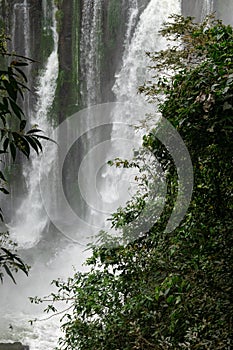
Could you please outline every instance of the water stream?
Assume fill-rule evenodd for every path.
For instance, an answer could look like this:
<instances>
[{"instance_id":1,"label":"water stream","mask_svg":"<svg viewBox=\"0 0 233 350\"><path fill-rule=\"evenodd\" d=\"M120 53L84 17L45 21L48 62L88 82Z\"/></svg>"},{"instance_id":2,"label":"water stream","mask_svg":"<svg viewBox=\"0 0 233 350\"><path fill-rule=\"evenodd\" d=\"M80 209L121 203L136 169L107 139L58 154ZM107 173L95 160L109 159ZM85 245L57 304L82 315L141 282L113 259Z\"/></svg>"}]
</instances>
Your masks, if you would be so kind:
<instances>
[{"instance_id":1,"label":"water stream","mask_svg":"<svg viewBox=\"0 0 233 350\"><path fill-rule=\"evenodd\" d=\"M209 14L213 13L214 9L214 0L204 0L203 3L203 5L201 13L201 19L204 19L205 16Z\"/></svg>"},{"instance_id":2,"label":"water stream","mask_svg":"<svg viewBox=\"0 0 233 350\"><path fill-rule=\"evenodd\" d=\"M88 1L85 1L83 5L82 16L81 34L80 43L80 62L82 79L84 83L81 88L81 94L83 97L84 105L89 106L100 102L100 54L101 32L102 21L103 3L101 0L92 0Z\"/></svg>"},{"instance_id":3,"label":"water stream","mask_svg":"<svg viewBox=\"0 0 233 350\"><path fill-rule=\"evenodd\" d=\"M38 243L48 224L48 218L43 208L42 199L41 201L39 183L40 179L39 175L40 167L40 159L35 152L33 152L30 159L30 163L24 163L23 173L26 183L27 190L25 198L22 199L21 204L14 214L13 219L8 225L11 234L21 248L29 248L34 246ZM52 126L49 121L48 114L54 99L56 87L56 82L58 75L58 36L56 31L55 8L53 9L52 28L54 47L52 52L48 58L44 68L41 71L36 91L38 98L35 109L36 110L31 112L30 122L32 126L39 125L40 129L47 135L50 134ZM44 168L45 176L49 173L50 165L54 160L55 155L48 152L47 157L47 163Z\"/></svg>"}]
</instances>

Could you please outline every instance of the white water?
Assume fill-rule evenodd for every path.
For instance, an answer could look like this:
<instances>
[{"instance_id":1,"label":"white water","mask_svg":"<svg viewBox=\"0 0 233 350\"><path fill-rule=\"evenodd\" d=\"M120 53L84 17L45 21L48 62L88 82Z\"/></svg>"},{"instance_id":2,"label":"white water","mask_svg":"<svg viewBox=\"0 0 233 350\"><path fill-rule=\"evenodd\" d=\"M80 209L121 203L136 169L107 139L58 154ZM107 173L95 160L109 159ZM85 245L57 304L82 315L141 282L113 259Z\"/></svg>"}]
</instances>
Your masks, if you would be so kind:
<instances>
[{"instance_id":1,"label":"white water","mask_svg":"<svg viewBox=\"0 0 233 350\"><path fill-rule=\"evenodd\" d=\"M214 7L214 0L203 0L203 5L201 13L201 19L203 20L205 17L206 16L212 13L213 13Z\"/></svg>"},{"instance_id":2,"label":"white water","mask_svg":"<svg viewBox=\"0 0 233 350\"><path fill-rule=\"evenodd\" d=\"M141 103L145 104L144 100L145 98L137 94L137 89L139 85L144 83L150 76L147 66L151 63L145 53L148 52L158 51L164 49L167 45L166 40L159 35L159 30L164 22L167 20L169 15L173 13L181 13L181 5L179 0L166 0L162 1L156 0L151 0L147 7L141 15L140 20L131 41L127 40L121 70L116 76L116 81L113 88L117 101L128 101L132 102Z\"/></svg>"},{"instance_id":3,"label":"white water","mask_svg":"<svg viewBox=\"0 0 233 350\"><path fill-rule=\"evenodd\" d=\"M127 102L124 106L122 104L114 109L114 115L111 122L112 131L108 141L104 144L99 145L99 152L96 147L85 159L86 164L82 163L83 168L83 174L92 172L97 174L99 169L98 186L86 186L81 183L82 188L86 189L83 195L92 208L90 215L91 223L97 225L101 220L108 219L111 214L116 211L118 207L124 205L131 197L134 192L134 179L137 172L133 169L115 169L104 165L109 159L113 159L117 157L130 159L133 155L132 150L141 144L141 134L136 134L131 126L137 124L137 119L143 119L148 111L148 105L145 101L144 97L137 94L137 89L150 75L147 68L149 61L145 53L147 51L160 50L165 48L167 44L165 40L160 36L158 32L161 27L163 22L167 20L169 14L174 13L180 13L181 10L180 1L174 0L165 1L153 0L150 2L140 17L134 33L132 33L139 10L137 1L132 0L128 11L128 21L124 43L125 47L123 55L121 71L116 74L116 80L113 89L117 102ZM104 229L107 225L106 221L100 228ZM90 169L90 163L93 168L88 172L88 164Z\"/></svg>"},{"instance_id":4,"label":"white water","mask_svg":"<svg viewBox=\"0 0 233 350\"><path fill-rule=\"evenodd\" d=\"M142 14L141 14L139 23L137 27L131 42L127 41L122 66L120 71L116 76L116 81L113 90L118 101L129 101L139 103L140 99L144 102L144 97L140 97L137 93L138 86L144 82L150 75L148 75L148 66L150 62L145 53L148 52L158 51L166 47L166 40L161 37L158 32L162 25L167 19L170 14L175 13L180 13L181 9L180 0L165 0L161 1L157 0L152 0Z\"/></svg>"},{"instance_id":5,"label":"white water","mask_svg":"<svg viewBox=\"0 0 233 350\"><path fill-rule=\"evenodd\" d=\"M130 0L129 3L128 21L126 34L124 43L125 49L124 55L123 56L123 60L127 55L128 51L127 48L129 48L130 43L132 36L133 32L132 34L133 29L135 26L138 14L139 13L138 2L137 0Z\"/></svg>"},{"instance_id":6,"label":"white water","mask_svg":"<svg viewBox=\"0 0 233 350\"><path fill-rule=\"evenodd\" d=\"M19 53L28 57L29 57L30 53L30 22L29 7L28 0L24 0L23 2L19 3L15 3L13 7L13 13L12 34L12 41L13 49L14 49ZM18 35L20 31L20 25L24 26L23 27L23 38L19 38ZM17 46L20 42L22 46L20 47Z\"/></svg>"},{"instance_id":7,"label":"white water","mask_svg":"<svg viewBox=\"0 0 233 350\"><path fill-rule=\"evenodd\" d=\"M179 0L166 0L162 1L156 0L152 0L140 16L138 24L132 37L131 32L132 26L138 13L138 5L137 1L131 1L132 8L129 11L129 19L125 42L125 47L121 69L116 75L115 83L113 87L113 91L118 102L125 102L124 107L120 106L115 108L114 115L114 120L124 124L113 123L111 137L111 147L105 160L114 159L116 155L123 159L130 159L133 155L133 149L137 149L141 144L143 131L136 133L131 126L138 124L139 121L145 118L146 113L150 112L155 113L155 107L150 108L144 97L137 93L138 86L142 84L147 80L151 79L153 74L148 69L150 62L145 52L150 52L162 50L166 48L167 44L166 40L159 35L159 30L170 14L175 13L179 14L181 11L181 5ZM135 183L134 179L138 172L134 169L114 169L107 167L102 175L103 183L100 193L102 201L106 203L106 207L111 208L111 212L116 211L117 208L131 198L134 191ZM105 181L109 181L109 185L106 187Z\"/></svg>"},{"instance_id":8,"label":"white water","mask_svg":"<svg viewBox=\"0 0 233 350\"><path fill-rule=\"evenodd\" d=\"M31 44L30 31L30 17L28 0L23 0L23 2L19 3L16 2L13 7L13 19L11 35L12 45L12 49L16 51L17 53L22 55L26 57L30 57L31 51L30 42ZM24 99L24 109L28 114L29 108L29 93L26 92ZM27 75L30 76L31 72L30 63L25 70ZM23 37L19 34L23 32Z\"/></svg>"},{"instance_id":9,"label":"white water","mask_svg":"<svg viewBox=\"0 0 233 350\"><path fill-rule=\"evenodd\" d=\"M14 221L10 226L20 245L25 248L32 247L31 251L36 255L30 278L21 278L18 285L11 294L11 300L7 298L7 292L10 288L10 282L7 290L2 295L2 300L5 300L5 309L10 312L2 318L0 328L4 328L4 334L1 340L6 341L10 340L19 341L30 346L30 350L52 350L60 333L58 319L52 319L45 323L39 322L32 328L27 325L27 320L39 313L38 307L32 308L25 300L26 296L41 295L46 294L50 289L49 283L53 278L65 276L71 272L71 266L79 264L84 257L80 258L80 249L72 245L62 246L56 250L56 256L51 256L51 261L47 256L44 260L43 244L40 248L32 248L39 242L43 241L42 233L46 231L48 220L42 206L39 191L39 183L38 168L40 160L36 155L32 160L31 167L25 167L24 173L27 183L29 193L18 210ZM138 14L138 6L137 1L131 0L128 18L128 24L125 39L125 49L121 71L116 75L116 82L114 86L114 92L118 101L138 102L140 98L137 94L137 86L146 79L146 68L148 62L144 52L163 49L165 43L158 34L158 29L170 13L180 13L180 0L152 0L142 14L133 34ZM86 72L87 96L87 106L98 102L100 81L99 72L99 58L96 54L97 45L96 38L96 30L100 24L99 15L102 1L96 0L92 9L91 5L92 1L84 2L81 44L81 61ZM47 63L38 85L38 93L39 97L35 117L32 122L37 124L48 134L50 127L46 117L54 97L58 65L57 60L57 38L54 25L54 49ZM103 174L104 182L109 181L108 191L102 185L100 193L104 201L110 205L118 195L118 190L112 182L111 174L107 171ZM45 169L44 177L46 177L50 168L50 164L54 161L55 155L52 153L47 156L48 165ZM113 128L112 137L117 139L119 130ZM11 320L13 331L8 330L6 324ZM45 239L46 254L48 254L48 244ZM118 152L117 144L113 143L114 148ZM93 11L92 18L88 11ZM143 104L143 98L141 98L140 104ZM132 117L129 112L127 117Z\"/></svg>"},{"instance_id":10,"label":"white water","mask_svg":"<svg viewBox=\"0 0 233 350\"><path fill-rule=\"evenodd\" d=\"M44 211L40 196L39 183L40 179L39 174L41 157L32 151L30 159L31 159L30 163L24 163L24 167L23 174L26 182L27 192L25 198L22 199L21 204L14 215L13 220L8 225L11 234L21 248L28 248L32 247L39 242L42 232L44 232L49 221L45 212ZM53 25L52 29L54 42L54 48L48 59L44 69L43 69L39 79L37 90L38 99L35 110L32 114L30 122L32 126L38 125L45 135L49 134L51 130L51 126L48 119L48 114L54 99L56 86L56 82L58 74L58 57L57 53L58 45L58 36L56 31L55 10L54 8L53 15ZM47 163L44 169L44 176L48 174L55 157L54 153L50 154L48 151L47 156Z\"/></svg>"},{"instance_id":11,"label":"white water","mask_svg":"<svg viewBox=\"0 0 233 350\"><path fill-rule=\"evenodd\" d=\"M100 102L100 53L99 46L101 39L101 22L102 24L101 16L103 3L102 0L90 0L83 3L81 32L80 45L80 64L82 72L83 85L81 89L81 93L85 102L86 107Z\"/></svg>"}]
</instances>

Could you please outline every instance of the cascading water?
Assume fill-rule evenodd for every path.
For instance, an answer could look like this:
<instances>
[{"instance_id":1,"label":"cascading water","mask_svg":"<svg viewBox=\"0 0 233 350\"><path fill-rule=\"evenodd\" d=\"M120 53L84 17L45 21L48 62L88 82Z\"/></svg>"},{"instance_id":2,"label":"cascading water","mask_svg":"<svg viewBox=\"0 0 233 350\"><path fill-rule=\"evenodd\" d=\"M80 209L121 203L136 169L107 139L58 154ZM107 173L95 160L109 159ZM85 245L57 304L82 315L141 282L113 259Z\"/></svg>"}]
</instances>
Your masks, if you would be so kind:
<instances>
[{"instance_id":1,"label":"cascading water","mask_svg":"<svg viewBox=\"0 0 233 350\"><path fill-rule=\"evenodd\" d=\"M29 57L30 53L30 22L29 9L29 5L27 0L25 0L21 3L15 3L13 7L13 12L12 35L12 40L13 48L15 51L20 53L28 57ZM19 38L20 33L22 33L23 31L23 37ZM22 26L22 28L19 27Z\"/></svg>"},{"instance_id":2,"label":"cascading water","mask_svg":"<svg viewBox=\"0 0 233 350\"><path fill-rule=\"evenodd\" d=\"M121 70L116 76L116 81L113 88L117 101L127 101L131 100L132 102L136 99L137 103L140 98L137 94L137 87L147 79L146 74L148 70L149 61L146 55L146 52L158 51L166 47L166 40L159 35L158 31L161 27L163 22L167 19L170 14L175 13L180 13L181 10L180 5L180 1L176 0L167 0L161 1L155 0L150 2L147 7L141 15L140 20L131 41L127 39ZM143 102L144 98L142 98Z\"/></svg>"},{"instance_id":3,"label":"cascading water","mask_svg":"<svg viewBox=\"0 0 233 350\"><path fill-rule=\"evenodd\" d=\"M102 17L102 12L103 4L102 0L90 0L83 3L81 32L80 47L80 64L82 71L81 76L82 74L83 85L81 88L81 93L83 100L84 106L89 106L100 102L100 47L101 39Z\"/></svg>"},{"instance_id":4,"label":"cascading water","mask_svg":"<svg viewBox=\"0 0 233 350\"><path fill-rule=\"evenodd\" d=\"M8 225L11 234L21 248L30 248L40 241L41 235L45 230L48 223L48 218L44 210L40 194L39 183L40 179L39 175L40 165L40 157L32 153L31 156L31 161L29 165L24 162L24 167L23 174L26 181L27 191L26 196L22 201L21 205L16 211L12 220ZM58 48L58 36L56 30L55 9L53 9L53 24L52 29L54 44L54 48L48 59L44 69L43 69L39 79L37 90L38 99L35 110L32 114L30 121L32 125L38 125L47 134L51 132L51 126L48 119L48 114L54 99L56 86L56 82L58 75L58 56L57 52ZM55 154L47 153L47 166L43 169L44 173L44 176L49 173L50 165L54 160Z\"/></svg>"},{"instance_id":5,"label":"cascading water","mask_svg":"<svg viewBox=\"0 0 233 350\"><path fill-rule=\"evenodd\" d=\"M138 2L137 0L130 0L129 3L128 19L127 28L124 44L125 49L123 60L127 53L127 50L126 50L129 46L130 42L131 39L133 34L133 30L135 27L137 19L139 13Z\"/></svg>"},{"instance_id":6,"label":"cascading water","mask_svg":"<svg viewBox=\"0 0 233 350\"><path fill-rule=\"evenodd\" d=\"M212 13L213 13L214 9L214 0L204 0L203 3L201 14L201 19L204 19L205 17L206 16Z\"/></svg>"},{"instance_id":7,"label":"cascading water","mask_svg":"<svg viewBox=\"0 0 233 350\"><path fill-rule=\"evenodd\" d=\"M110 159L114 159L114 155L124 159L134 155L132 150L141 145L141 135L133 133L130 125L135 125L139 120L144 118L145 114L149 112L149 107L144 97L137 94L137 90L138 86L148 79L150 75L147 68L149 61L146 52L158 51L164 49L167 45L166 40L159 35L159 30L170 14L175 13L179 14L181 11L181 6L180 1L174 0L161 1L155 0L150 2L139 18L137 26L133 35L131 37L131 31L132 25L138 14L138 5L137 1L131 1L131 7L129 10L129 20L126 33L125 46L120 72L117 73L115 83L113 89L117 102L124 102L126 104L117 106L114 111L114 121L111 134L111 149L107 155L106 161ZM102 175L103 181L100 192L101 198L111 210L108 214L116 210L119 206L124 204L131 196L133 192L133 185L129 187L130 182L134 183L135 170L128 169L123 171L105 167L105 171ZM122 131L122 125L117 122L122 121L122 115L127 122L128 128L125 124ZM119 141L123 135L127 142ZM137 112L141 109L141 115ZM109 185L106 188L106 181Z\"/></svg>"},{"instance_id":8,"label":"cascading water","mask_svg":"<svg viewBox=\"0 0 233 350\"><path fill-rule=\"evenodd\" d=\"M28 0L23 0L23 3L15 3L13 7L12 33L11 44L12 42L12 50L26 57L30 57L31 49L30 45L31 41L30 34L30 22L29 7ZM29 110L29 94L26 92L24 102L24 109L28 114ZM26 73L29 77L31 71L29 65L26 69Z\"/></svg>"},{"instance_id":9,"label":"cascading water","mask_svg":"<svg viewBox=\"0 0 233 350\"><path fill-rule=\"evenodd\" d=\"M128 171L126 176L123 175L121 170L113 169L105 166L100 177L99 184L99 191L101 202L106 202L108 209L107 211L105 207L106 219L108 219L109 215L114 211L128 199L129 199L127 195L123 197L123 203L119 202L119 183L121 183L121 195L123 192L128 193L128 180L130 176ZM135 28L137 24L139 13L139 9L138 0L130 0L128 6L127 21L126 32L124 42L124 51L122 59L123 66L125 61L130 53L130 43L134 33ZM123 158L122 149L126 146L123 142L121 149L116 149L115 145L113 140L116 135L114 135L114 122L111 130L112 136L111 149L105 160L106 163L109 159L113 159L114 154L118 156ZM121 111L125 116L125 111L122 111L117 107L114 112L115 116L114 115L113 119L120 120L119 115L120 117ZM115 94L116 102L120 102L120 99L115 92L113 87L113 91ZM125 181L127 183L126 188L124 185ZM101 210L104 210L103 205Z\"/></svg>"}]
</instances>

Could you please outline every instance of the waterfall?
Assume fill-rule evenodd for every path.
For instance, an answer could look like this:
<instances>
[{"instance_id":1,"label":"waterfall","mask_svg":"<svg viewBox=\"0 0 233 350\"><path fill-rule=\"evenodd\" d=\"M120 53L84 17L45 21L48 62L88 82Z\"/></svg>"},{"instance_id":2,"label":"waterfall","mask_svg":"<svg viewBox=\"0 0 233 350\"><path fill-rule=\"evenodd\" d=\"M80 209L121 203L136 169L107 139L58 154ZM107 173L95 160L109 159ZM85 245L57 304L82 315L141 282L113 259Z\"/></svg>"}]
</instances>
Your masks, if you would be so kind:
<instances>
[{"instance_id":1,"label":"waterfall","mask_svg":"<svg viewBox=\"0 0 233 350\"><path fill-rule=\"evenodd\" d=\"M132 150L141 145L141 135L134 132L130 124L134 125L141 119L145 117L146 112L149 112L149 108L143 97L137 94L137 88L141 84L149 77L147 73L148 69L149 61L146 55L146 51L160 50L166 48L166 40L159 35L159 30L162 24L168 17L172 13L181 13L180 1L174 0L165 1L151 0L138 19L139 10L137 1L131 0L128 9L128 20L124 40L124 51L122 59L122 63L120 71L115 76L115 82L113 89L118 104L113 108L113 113L109 122L111 129L108 141L106 144L99 142L99 152L95 149L92 153L92 157L88 156L82 164L83 169L81 186L85 191L84 197L88 199L89 204L92 209L89 215L88 222L102 229L107 228L107 223L106 219L121 206L123 206L131 197L134 189L129 187L135 176L135 169L114 169L105 165L108 160L118 157L125 159L133 156ZM84 174L94 174L98 174L97 179L93 180L93 175L88 175L92 180L89 185ZM90 185L96 181L97 187ZM126 102L124 105L120 102ZM105 152L105 158L102 156Z\"/></svg>"},{"instance_id":2,"label":"waterfall","mask_svg":"<svg viewBox=\"0 0 233 350\"><path fill-rule=\"evenodd\" d=\"M132 36L130 35L132 24L138 13L138 6L137 1L131 1L132 6L130 10L129 20L125 40L125 48L120 71L115 76L115 82L113 89L117 102L125 102L125 104L115 108L115 113L113 126L111 135L112 143L106 159L114 159L114 154L123 159L133 157L133 148L138 148L141 144L141 140L142 134L133 132L130 124L135 125L139 120L143 119L150 109L144 97L137 94L137 90L138 86L150 78L150 72L148 72L149 59L146 55L146 52L158 51L166 48L167 44L166 40L159 34L159 30L170 14L181 12L181 5L179 0L165 0L161 2L160 0L151 0L140 16L136 27ZM112 209L110 203L115 203L115 210L129 199L134 191L133 186L129 187L130 179L135 178L135 169L120 172L117 169L114 176L112 169L107 168L101 176L105 179L109 179L111 191L105 189L103 184L101 192L102 199ZM124 131L118 122L127 120L128 126L124 125ZM128 141L128 145L119 141L123 136ZM117 185L126 182L125 186L121 185L121 189L120 194ZM154 113L153 108L150 112Z\"/></svg>"},{"instance_id":3,"label":"waterfall","mask_svg":"<svg viewBox=\"0 0 233 350\"><path fill-rule=\"evenodd\" d=\"M166 47L166 40L160 36L158 32L164 22L171 13L180 13L181 9L180 0L165 0L161 1L157 0L152 0L148 5L141 15L140 19L132 39L130 43L128 39L126 42L125 52L123 56L123 63L120 72L116 76L115 84L113 88L117 101L131 101L133 102L136 97L137 102L141 99L137 94L137 87L147 79L147 75L149 60L146 55L146 52L158 51Z\"/></svg>"},{"instance_id":4,"label":"waterfall","mask_svg":"<svg viewBox=\"0 0 233 350\"><path fill-rule=\"evenodd\" d=\"M214 9L214 0L203 0L203 4L201 12L201 19L202 21L205 17L206 16L212 13L213 13Z\"/></svg>"},{"instance_id":5,"label":"waterfall","mask_svg":"<svg viewBox=\"0 0 233 350\"><path fill-rule=\"evenodd\" d=\"M30 24L29 7L28 0L24 0L24 1L20 3L16 3L13 5L12 36L12 42L13 48L16 52L26 56L29 57L30 53ZM23 32L23 37L22 35Z\"/></svg>"},{"instance_id":6,"label":"waterfall","mask_svg":"<svg viewBox=\"0 0 233 350\"><path fill-rule=\"evenodd\" d=\"M83 216L86 222L91 225L96 233L101 229L106 228L106 220L119 206L125 202L118 193L117 184L121 180L124 182L119 171L112 171L112 169L106 166L107 160L112 159L113 154L117 157L116 148L112 147L114 142L111 141L111 129L114 124L109 119L109 128L102 126L101 130L88 133L86 144L84 146L85 157L81 164L79 171L80 179L79 186L83 189L82 198L89 204L84 207L85 212ZM102 97L100 91L101 86L100 73L102 34L102 16L101 12L103 5L102 0L93 0L84 4L82 15L82 31L80 43L80 63L84 82L82 88L81 92L86 105L89 106L94 105L100 102ZM124 57L127 56L129 46L138 20L139 8L137 0L130 0L127 6L127 20L125 34L123 39L124 47ZM91 124L92 113L87 113L85 122L87 126ZM104 142L103 138L105 138L108 145L103 146ZM106 155L106 146L108 149L108 155ZM96 179L91 175L96 173ZM96 149L92 151L96 144ZM89 174L88 178L85 174Z\"/></svg>"},{"instance_id":7,"label":"waterfall","mask_svg":"<svg viewBox=\"0 0 233 350\"><path fill-rule=\"evenodd\" d=\"M124 56L125 57L127 53L127 49L129 46L131 38L133 34L133 30L135 27L137 19L138 13L139 15L138 1L136 0L131 0L129 1L128 20L126 34L124 44L125 49Z\"/></svg>"},{"instance_id":8,"label":"waterfall","mask_svg":"<svg viewBox=\"0 0 233 350\"><path fill-rule=\"evenodd\" d=\"M23 166L23 173L26 183L27 190L26 197L22 199L19 207L14 214L12 221L8 225L11 234L20 247L27 248L34 246L40 239L41 235L44 231L49 221L45 212L44 211L42 201L40 197L39 183L40 179L39 175L40 163L40 158L35 153L31 153L30 164L24 163ZM49 111L54 99L56 87L56 82L58 74L58 57L57 53L58 45L58 36L56 31L55 8L53 10L53 24L52 28L54 44L54 47L52 52L48 58L45 66L40 75L36 91L38 96L35 111L31 113L30 121L31 125L39 125L39 128L48 134L51 128L48 118ZM48 151L47 158L47 166L43 169L45 177L49 172L50 167L55 157L54 152L50 154Z\"/></svg>"},{"instance_id":9,"label":"waterfall","mask_svg":"<svg viewBox=\"0 0 233 350\"><path fill-rule=\"evenodd\" d=\"M28 1L29 0L23 0L23 3L15 3L13 6L13 16L12 23L11 38L12 50L26 57L30 57L31 51L30 25L30 16L29 11L30 7ZM28 92L26 92L23 104L24 104L24 109L28 114L29 110L29 102L30 98ZM25 69L27 76L29 76L31 72L30 65Z\"/></svg>"},{"instance_id":10,"label":"waterfall","mask_svg":"<svg viewBox=\"0 0 233 350\"><path fill-rule=\"evenodd\" d=\"M102 0L90 0L83 3L81 31L80 46L80 64L82 71L82 78L81 93L83 100L83 106L89 106L100 102L100 50L102 31L102 12L103 4Z\"/></svg>"}]
</instances>

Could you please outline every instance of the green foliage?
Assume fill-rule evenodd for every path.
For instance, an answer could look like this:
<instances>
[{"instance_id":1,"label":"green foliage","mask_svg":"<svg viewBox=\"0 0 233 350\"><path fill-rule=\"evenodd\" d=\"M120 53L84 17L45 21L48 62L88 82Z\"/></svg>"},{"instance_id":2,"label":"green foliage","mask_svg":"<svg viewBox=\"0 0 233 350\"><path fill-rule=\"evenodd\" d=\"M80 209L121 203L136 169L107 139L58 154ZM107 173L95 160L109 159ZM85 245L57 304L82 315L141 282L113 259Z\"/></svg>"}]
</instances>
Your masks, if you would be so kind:
<instances>
[{"instance_id":1,"label":"green foliage","mask_svg":"<svg viewBox=\"0 0 233 350\"><path fill-rule=\"evenodd\" d=\"M18 152L22 152L28 159L32 148L38 154L42 150L41 139L50 140L45 136L41 134L42 130L35 128L27 130L27 121L19 102L19 98L23 99L25 91L29 89L26 87L27 79L23 69L33 60L7 52L7 39L4 34L0 34L0 53L1 57L0 74L0 155L2 164L3 157L7 156L15 161ZM0 278L3 282L4 272L15 282L12 272L20 270L28 275L28 268L15 253L15 245L12 246L11 242L5 238L9 236L4 233L0 233ZM0 172L0 191L5 194L9 193L7 186L7 182L3 166ZM3 214L0 208L0 218L3 222Z\"/></svg>"},{"instance_id":2,"label":"green foliage","mask_svg":"<svg viewBox=\"0 0 233 350\"><path fill-rule=\"evenodd\" d=\"M63 0L54 0L54 5L59 8L62 6Z\"/></svg>"},{"instance_id":3,"label":"green foliage","mask_svg":"<svg viewBox=\"0 0 233 350\"><path fill-rule=\"evenodd\" d=\"M64 336L60 341L60 349L124 350L141 349L231 349L233 308L232 303L233 268L232 209L232 163L231 152L232 148L233 44L233 29L210 17L200 24L194 23L192 19L174 15L172 23L165 24L161 34L170 39L173 46L162 52L150 53L155 79L138 89L151 100L155 101L162 116L172 123L180 133L191 154L195 178L193 195L188 212L179 227L170 233L164 231L176 198L177 179L175 166L168 152L156 138L154 129L145 135L143 147L132 161L115 159L115 166L139 168L139 190L125 208L121 208L113 215L111 220L113 228L123 227L123 240L115 239L105 232L100 232L99 245L92 247L92 255L86 262L90 269L88 273L77 273L66 282L58 280L53 282L59 291L51 296L53 303L66 300L69 306L69 310L62 319ZM143 164L149 165L145 149L153 153L165 171L167 187L167 195L163 213L150 229L132 240L130 235L138 228L137 215L151 199L148 195L151 189L150 182L152 177Z\"/></svg>"},{"instance_id":4,"label":"green foliage","mask_svg":"<svg viewBox=\"0 0 233 350\"><path fill-rule=\"evenodd\" d=\"M62 29L63 22L64 12L60 9L58 9L55 14L55 17L57 25L57 32L60 33Z\"/></svg>"},{"instance_id":5,"label":"green foliage","mask_svg":"<svg viewBox=\"0 0 233 350\"><path fill-rule=\"evenodd\" d=\"M0 153L1 155L9 153L14 161L15 159L17 150L23 153L28 158L30 154L30 147L38 154L42 149L39 139L48 139L47 137L40 134L41 130L36 128L26 131L27 122L23 111L19 105L18 100L19 97L24 98L24 91L28 89L26 85L27 81L25 74L21 68L28 65L27 59L21 56L12 55L14 59L8 64L6 64L6 68L2 68L0 71L0 116L1 122L0 129L0 133L1 148ZM5 47L6 46L4 35L0 40L1 44L0 45L2 51L0 53L7 63L7 58L11 56L11 54L7 53Z\"/></svg>"},{"instance_id":6,"label":"green foliage","mask_svg":"<svg viewBox=\"0 0 233 350\"><path fill-rule=\"evenodd\" d=\"M8 231L5 233L1 233L0 236L0 278L1 282L3 282L3 278L4 276L3 269L7 275L11 278L14 283L16 283L13 273L18 272L19 270L24 272L28 276L29 266L25 265L21 259L19 258L15 252L16 246L16 244L10 240Z\"/></svg>"}]
</instances>

